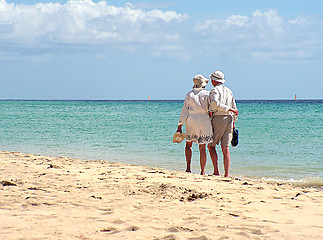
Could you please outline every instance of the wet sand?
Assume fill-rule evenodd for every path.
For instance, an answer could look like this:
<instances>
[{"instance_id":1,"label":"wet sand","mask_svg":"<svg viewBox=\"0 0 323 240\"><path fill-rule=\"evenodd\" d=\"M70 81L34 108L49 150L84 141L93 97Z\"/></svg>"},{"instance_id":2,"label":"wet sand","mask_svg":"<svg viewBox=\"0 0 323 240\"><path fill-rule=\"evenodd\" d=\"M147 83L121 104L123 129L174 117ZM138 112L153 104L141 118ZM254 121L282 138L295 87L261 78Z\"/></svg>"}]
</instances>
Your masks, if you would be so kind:
<instances>
[{"instance_id":1,"label":"wet sand","mask_svg":"<svg viewBox=\"0 0 323 240\"><path fill-rule=\"evenodd\" d=\"M210 176L205 176L144 166L138 166L106 161L88 161L63 157L52 157L0 151L0 239L141 239L190 239L194 240L217 239L323 239L323 192L321 188L304 188L283 184Z\"/></svg>"}]
</instances>

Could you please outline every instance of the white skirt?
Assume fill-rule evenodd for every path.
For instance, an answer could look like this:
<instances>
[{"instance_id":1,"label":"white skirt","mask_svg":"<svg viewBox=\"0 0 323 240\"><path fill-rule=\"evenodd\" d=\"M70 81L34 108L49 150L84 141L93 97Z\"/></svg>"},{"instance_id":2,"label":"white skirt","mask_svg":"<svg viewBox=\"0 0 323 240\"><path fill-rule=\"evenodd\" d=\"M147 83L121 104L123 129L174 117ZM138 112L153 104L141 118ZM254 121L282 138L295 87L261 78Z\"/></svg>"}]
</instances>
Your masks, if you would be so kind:
<instances>
[{"instance_id":1,"label":"white skirt","mask_svg":"<svg viewBox=\"0 0 323 240\"><path fill-rule=\"evenodd\" d=\"M213 135L211 121L208 114L206 113L200 113L198 114L189 114L186 123L186 141L189 142L195 142L199 144L207 144L213 142Z\"/></svg>"}]
</instances>

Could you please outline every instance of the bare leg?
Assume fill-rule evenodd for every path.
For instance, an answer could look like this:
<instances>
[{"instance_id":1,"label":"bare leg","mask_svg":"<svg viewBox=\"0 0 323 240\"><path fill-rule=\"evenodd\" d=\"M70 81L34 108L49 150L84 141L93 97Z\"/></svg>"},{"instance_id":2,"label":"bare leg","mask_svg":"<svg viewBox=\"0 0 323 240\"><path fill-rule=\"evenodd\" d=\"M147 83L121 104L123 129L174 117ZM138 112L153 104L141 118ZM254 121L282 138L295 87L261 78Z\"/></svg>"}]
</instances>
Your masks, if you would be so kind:
<instances>
[{"instance_id":1,"label":"bare leg","mask_svg":"<svg viewBox=\"0 0 323 240\"><path fill-rule=\"evenodd\" d=\"M215 146L213 146L209 144L208 143L208 147L211 159L213 164L214 170L213 175L219 175L218 164L218 157Z\"/></svg>"},{"instance_id":2,"label":"bare leg","mask_svg":"<svg viewBox=\"0 0 323 240\"><path fill-rule=\"evenodd\" d=\"M186 172L191 172L191 165L192 149L192 142L186 142L185 152L186 160L187 167L186 168Z\"/></svg>"},{"instance_id":3,"label":"bare leg","mask_svg":"<svg viewBox=\"0 0 323 240\"><path fill-rule=\"evenodd\" d=\"M224 169L225 171L224 177L229 177L230 160L230 157L229 146L223 146L221 145L222 150L223 154Z\"/></svg>"},{"instance_id":4,"label":"bare leg","mask_svg":"<svg viewBox=\"0 0 323 240\"><path fill-rule=\"evenodd\" d=\"M201 174L201 175L205 175L206 159L207 161L206 155L206 151L205 144L201 144L200 146L199 144L200 158Z\"/></svg>"}]
</instances>

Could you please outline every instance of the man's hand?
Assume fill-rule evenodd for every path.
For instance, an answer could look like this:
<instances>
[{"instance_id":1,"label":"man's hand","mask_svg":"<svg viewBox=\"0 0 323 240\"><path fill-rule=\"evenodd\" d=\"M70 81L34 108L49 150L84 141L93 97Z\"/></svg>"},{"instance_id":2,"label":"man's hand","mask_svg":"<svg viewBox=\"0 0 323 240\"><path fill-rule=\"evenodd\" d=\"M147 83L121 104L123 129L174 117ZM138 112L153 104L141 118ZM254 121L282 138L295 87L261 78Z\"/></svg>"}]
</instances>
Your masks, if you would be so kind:
<instances>
[{"instance_id":1,"label":"man's hand","mask_svg":"<svg viewBox=\"0 0 323 240\"><path fill-rule=\"evenodd\" d=\"M230 107L229 111L233 112L237 117L239 113L238 109L235 109L231 108Z\"/></svg>"}]
</instances>

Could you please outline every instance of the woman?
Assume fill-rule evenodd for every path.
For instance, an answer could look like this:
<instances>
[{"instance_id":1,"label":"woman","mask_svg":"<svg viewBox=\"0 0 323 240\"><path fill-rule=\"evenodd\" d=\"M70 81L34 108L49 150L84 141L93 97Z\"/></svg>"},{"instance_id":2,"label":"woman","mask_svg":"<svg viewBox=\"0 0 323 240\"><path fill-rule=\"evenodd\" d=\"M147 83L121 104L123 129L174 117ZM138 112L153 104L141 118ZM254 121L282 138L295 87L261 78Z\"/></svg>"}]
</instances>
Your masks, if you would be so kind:
<instances>
[{"instance_id":1,"label":"woman","mask_svg":"<svg viewBox=\"0 0 323 240\"><path fill-rule=\"evenodd\" d=\"M209 92L205 88L209 80L202 75L198 73L193 79L194 85L193 90L187 93L179 120L177 132L182 133L182 127L186 122L186 144L185 151L186 161L187 165L186 172L191 172L191 167L192 147L193 141L199 144L200 157L201 175L205 175L206 158L206 144L213 142L213 136L211 123L208 112L210 103L209 100Z\"/></svg>"}]
</instances>

